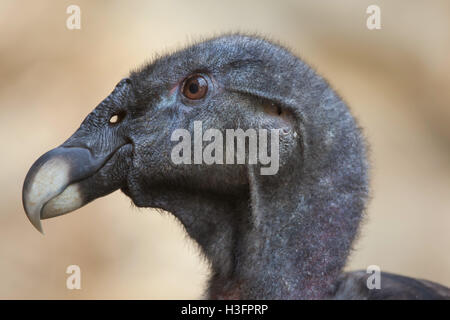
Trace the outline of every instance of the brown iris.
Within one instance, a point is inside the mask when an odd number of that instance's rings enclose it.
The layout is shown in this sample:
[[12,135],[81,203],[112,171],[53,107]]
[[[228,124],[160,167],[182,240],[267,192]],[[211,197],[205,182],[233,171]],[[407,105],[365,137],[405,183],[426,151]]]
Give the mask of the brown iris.
[[207,80],[201,75],[199,74],[195,74],[191,76],[190,76],[184,81],[182,91],[183,95],[189,99],[193,100],[197,100],[202,99],[206,95],[208,88],[208,84]]

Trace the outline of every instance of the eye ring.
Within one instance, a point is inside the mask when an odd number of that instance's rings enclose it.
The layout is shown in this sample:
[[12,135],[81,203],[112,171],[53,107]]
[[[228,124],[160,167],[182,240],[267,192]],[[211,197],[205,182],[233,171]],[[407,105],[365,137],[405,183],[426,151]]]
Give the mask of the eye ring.
[[199,100],[205,97],[208,91],[208,81],[203,75],[199,74],[194,74],[184,79],[181,92],[187,98],[191,100]]

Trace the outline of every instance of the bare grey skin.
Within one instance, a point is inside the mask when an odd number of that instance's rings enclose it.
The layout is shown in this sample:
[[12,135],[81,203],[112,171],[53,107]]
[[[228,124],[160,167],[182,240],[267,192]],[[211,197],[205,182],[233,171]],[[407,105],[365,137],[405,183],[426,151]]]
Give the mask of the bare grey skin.
[[[111,94],[88,115],[79,128],[69,139],[37,160],[26,177],[23,189],[23,204],[29,220],[41,232],[41,220],[67,213],[120,188],[138,207],[160,208],[171,212],[182,224],[188,233],[199,245],[211,265],[211,275],[206,297],[212,299],[449,299],[449,289],[435,283],[385,273],[381,274],[381,289],[369,290],[366,285],[368,275],[362,271],[342,273],[365,211],[369,190],[368,166],[365,141],[359,127],[346,105],[322,77],[300,59],[281,46],[256,37],[241,35],[226,35],[198,43],[169,55],[163,56],[133,72],[119,83]],[[280,167],[276,175],[260,175],[260,165],[227,165],[211,164],[176,165],[169,159],[175,142],[169,140],[174,129],[184,128],[193,131],[193,121],[202,121],[204,128],[227,129],[280,129]]]

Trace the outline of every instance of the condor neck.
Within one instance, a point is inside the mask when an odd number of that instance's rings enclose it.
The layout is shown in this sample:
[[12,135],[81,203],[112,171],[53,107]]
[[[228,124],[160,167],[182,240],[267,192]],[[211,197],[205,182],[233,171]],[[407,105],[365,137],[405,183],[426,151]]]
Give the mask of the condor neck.
[[[191,197],[179,196],[184,202],[176,204],[172,200],[168,205],[175,205],[171,211],[181,220],[190,236],[197,241],[211,264],[212,274],[207,294],[209,298],[228,299],[318,299],[327,298],[332,290],[335,281],[345,265],[363,213],[368,195],[368,180],[364,141],[351,116],[345,121],[333,121],[343,128],[333,128],[333,135],[327,134],[331,128],[303,128],[310,135],[304,136],[304,152],[284,163],[276,175],[261,176],[257,166],[249,166],[248,175],[249,189],[241,195],[226,196],[218,195],[213,197],[206,192],[198,193]],[[339,102],[337,107],[347,112],[343,104]],[[335,113],[336,119],[343,114]],[[320,121],[310,121],[314,124]]]
[[[329,174],[311,175],[304,171],[285,175],[282,180],[275,176],[261,176],[258,169],[250,174],[250,185],[249,196],[216,197],[206,193],[200,193],[187,197],[185,193],[181,203],[171,200],[166,209],[173,212],[185,227],[188,233],[199,245],[210,263],[212,275],[209,282],[208,297],[214,299],[325,299],[333,288],[333,284],[344,266],[358,227],[365,203],[364,175],[349,181],[346,174],[335,175],[333,170]],[[354,187],[361,184],[361,188]]]
[[[358,140],[361,144],[355,144],[353,138],[353,144],[337,159],[333,147],[327,155],[321,154],[322,161],[304,161],[303,166],[296,171],[291,170],[289,164],[284,169],[280,169],[280,176],[261,176],[256,169],[249,172],[250,188],[250,205],[248,211],[242,214],[251,217],[246,232],[236,233],[235,245],[231,246],[234,253],[234,270],[228,277],[212,276],[210,294],[211,298],[268,299],[323,299],[329,297],[334,288],[334,283],[344,267],[357,232],[367,199],[368,187],[367,169],[362,141]],[[307,156],[317,159],[311,151]]]

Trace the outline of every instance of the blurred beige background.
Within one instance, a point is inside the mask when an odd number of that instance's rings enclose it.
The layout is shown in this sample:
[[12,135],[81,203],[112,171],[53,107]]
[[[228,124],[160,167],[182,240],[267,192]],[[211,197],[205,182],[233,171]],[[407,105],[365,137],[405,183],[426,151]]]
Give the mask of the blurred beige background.
[[[21,205],[21,191],[23,180],[30,166],[41,154],[63,142],[79,125],[82,120],[113,88],[122,77],[157,53],[170,51],[198,38],[229,31],[256,32],[281,41],[302,57],[326,77],[349,104],[362,125],[371,144],[373,199],[368,208],[368,216],[347,269],[365,268],[375,263],[383,270],[424,278],[450,285],[450,5],[449,1],[268,1],[45,1],[10,1],[0,0],[0,134],[2,149],[0,161],[0,298],[60,298],[64,299],[95,298],[200,298],[209,271],[204,260],[173,217],[150,210],[133,208],[128,198],[118,192],[96,201],[70,215],[44,222],[45,236],[40,235],[27,220]],[[70,264],[80,265],[82,273],[82,290],[67,290],[65,269]],[[366,28],[366,9],[371,3],[381,6],[382,30],[370,31]],[[81,6],[81,30],[68,30],[66,9],[71,3]]]

